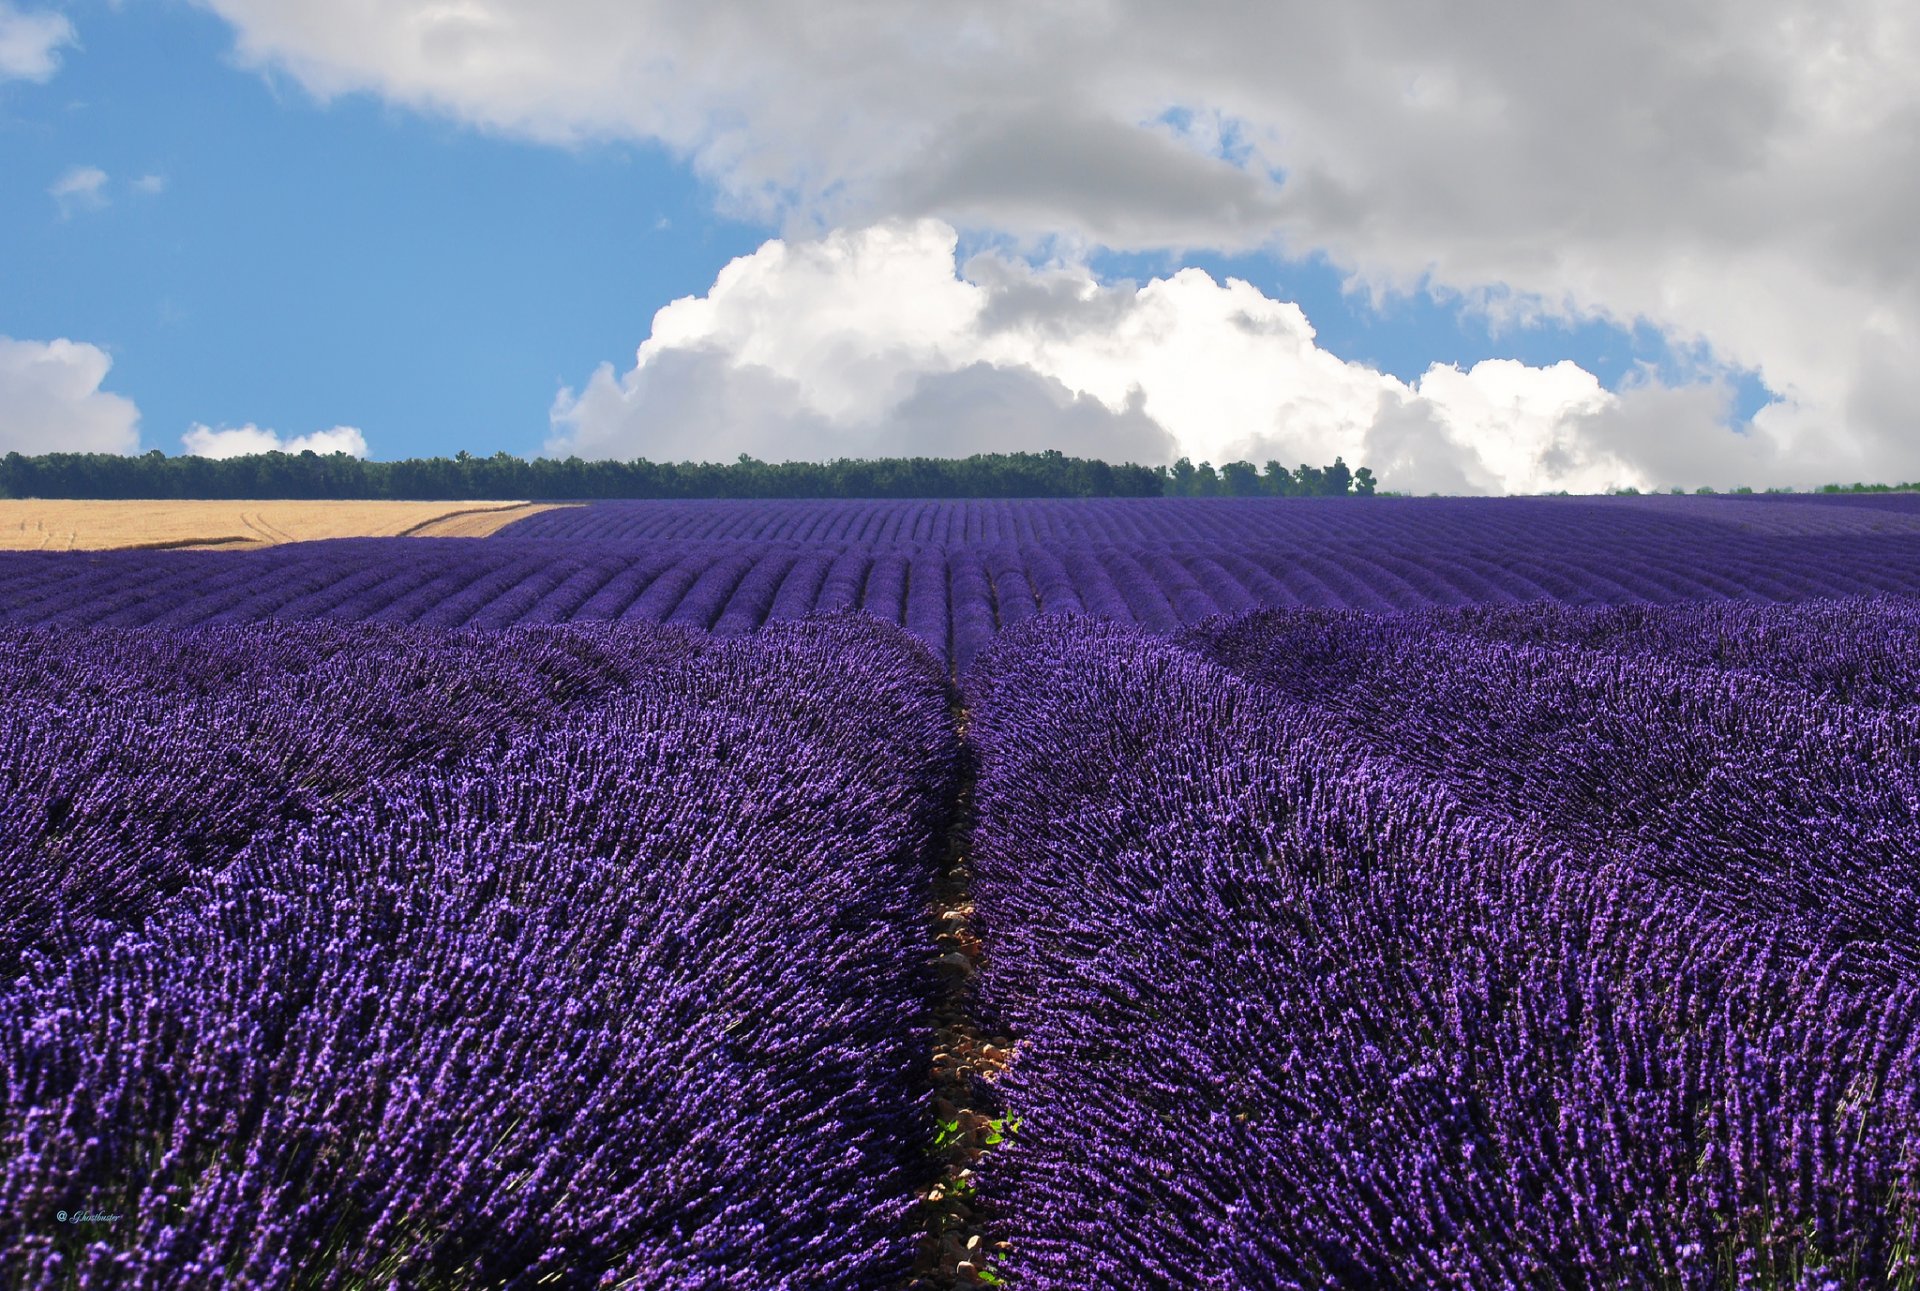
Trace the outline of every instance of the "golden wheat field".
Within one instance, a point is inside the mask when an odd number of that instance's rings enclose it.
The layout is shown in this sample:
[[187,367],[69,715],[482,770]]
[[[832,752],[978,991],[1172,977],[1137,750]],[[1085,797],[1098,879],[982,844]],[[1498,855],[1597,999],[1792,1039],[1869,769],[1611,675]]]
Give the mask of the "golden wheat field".
[[242,549],[324,538],[408,536],[481,538],[507,524],[555,505],[520,502],[113,500],[0,499],[0,550],[101,550],[119,548],[201,548]]

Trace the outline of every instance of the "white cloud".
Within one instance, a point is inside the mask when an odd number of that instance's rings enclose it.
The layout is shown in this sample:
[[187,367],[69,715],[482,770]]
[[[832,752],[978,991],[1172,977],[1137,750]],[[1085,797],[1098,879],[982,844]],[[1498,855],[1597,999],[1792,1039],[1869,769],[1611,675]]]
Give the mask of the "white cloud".
[[1195,459],[1370,464],[1388,487],[1418,492],[1599,491],[1614,486],[1720,482],[1707,468],[1743,452],[1752,466],[1758,437],[1728,430],[1726,390],[1713,385],[1672,388],[1643,380],[1616,394],[1570,361],[1542,368],[1499,359],[1463,371],[1436,365],[1412,385],[1322,350],[1298,305],[1271,299],[1240,279],[1221,283],[1195,268],[1144,284],[1099,282],[1083,265],[1038,267],[989,253],[956,267],[954,229],[923,219],[841,231],[813,241],[773,241],[724,267],[706,296],[682,298],[659,310],[629,372],[603,363],[580,391],[562,390],[553,407],[549,452],[594,457],[725,460],[743,451],[770,460],[1048,449],[1157,464],[1184,454]]
[[196,422],[181,438],[187,454],[212,458],[225,458],[274,452],[293,454],[310,451],[323,456],[338,452],[363,459],[368,453],[368,444],[358,428],[339,426],[286,440],[273,431],[260,428],[250,423],[240,427],[215,429]]
[[1920,477],[1920,438],[1909,431],[1920,366],[1920,260],[1910,253],[1920,214],[1920,10],[1906,0],[1628,0],[1602,5],[1421,6],[1377,0],[1303,6],[1224,0],[1203,13],[1145,0],[1008,5],[981,0],[826,0],[802,6],[622,0],[201,0],[235,24],[241,58],[287,71],[321,96],[362,90],[485,128],[555,142],[614,136],[658,140],[687,157],[732,210],[791,220],[790,233],[920,214],[1047,244],[1321,251],[1376,291],[1430,286],[1512,310],[1648,320],[1683,346],[1704,339],[1724,364],[1755,371],[1785,399],[1757,420],[1752,461],[1778,472],[1855,461],[1864,475]]
[[[1563,488],[1576,492],[1596,492],[1621,482],[1648,483],[1647,475],[1593,442],[1590,420],[1618,404],[1594,375],[1568,361],[1540,369],[1509,360],[1489,360],[1464,371],[1452,366],[1434,365],[1417,382],[1418,399],[1440,442],[1456,447],[1450,460],[1467,477],[1470,491],[1540,492]],[[1412,474],[1387,454],[1363,451],[1361,456],[1387,479]],[[1725,440],[1730,435],[1708,419],[1692,423],[1693,432]],[[1423,480],[1426,491],[1453,491]]]
[[108,204],[105,188],[109,177],[104,170],[93,166],[74,166],[64,173],[50,186],[48,192],[55,199],[64,215],[83,209],[100,209]]
[[158,174],[147,174],[138,177],[132,181],[131,186],[135,191],[145,195],[157,195],[163,192],[167,186],[166,177]]
[[62,15],[48,11],[22,12],[7,0],[0,0],[0,82],[11,78],[45,83],[59,68],[58,50],[76,43],[76,35],[70,22]]
[[113,361],[97,346],[64,339],[42,342],[0,337],[0,452],[17,452],[28,455],[58,452],[134,453],[138,450],[139,413],[132,400],[100,389]]
[[905,454],[964,455],[968,452],[1051,447],[1083,454],[1164,460],[1175,442],[1121,386],[1110,401],[1031,360],[1030,347],[1009,333],[991,336],[980,325],[993,295],[955,274],[953,230],[930,219],[842,231],[811,242],[773,241],[722,268],[707,296],[678,299],[657,313],[632,371],[620,376],[603,363],[581,392],[562,391],[553,407],[550,452],[657,459],[724,458],[743,452],[774,460]]

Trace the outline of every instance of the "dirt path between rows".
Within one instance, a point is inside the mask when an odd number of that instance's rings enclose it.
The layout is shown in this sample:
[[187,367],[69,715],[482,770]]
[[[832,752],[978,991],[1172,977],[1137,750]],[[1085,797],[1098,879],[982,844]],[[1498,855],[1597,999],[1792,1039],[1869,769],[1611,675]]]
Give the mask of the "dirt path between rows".
[[[955,817],[933,893],[932,920],[941,990],[934,1009],[934,1042],[931,1072],[934,1145],[942,1163],[939,1178],[922,1196],[923,1232],[909,1291],[933,1291],[995,1284],[1001,1280],[994,1268],[1007,1243],[991,1243],[985,1234],[991,1216],[976,1195],[974,1173],[984,1156],[1016,1129],[993,1095],[993,1085],[1017,1057],[1018,1045],[1010,1036],[985,1032],[979,1023],[974,984],[985,952],[974,916],[967,848],[973,820],[973,775],[963,771]],[[955,720],[963,745],[967,735],[967,713],[956,707]]]

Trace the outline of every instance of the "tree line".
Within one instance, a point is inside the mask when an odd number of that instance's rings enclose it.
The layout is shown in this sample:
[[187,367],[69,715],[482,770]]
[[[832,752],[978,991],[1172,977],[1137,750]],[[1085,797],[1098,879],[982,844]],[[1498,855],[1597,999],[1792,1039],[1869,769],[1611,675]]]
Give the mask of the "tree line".
[[744,498],[944,498],[1372,495],[1375,483],[1369,469],[1350,470],[1338,457],[1331,466],[1287,469],[1268,461],[1264,473],[1245,461],[1219,467],[1182,458],[1172,466],[1116,465],[1055,452],[982,454],[959,459],[925,457],[770,463],[743,455],[734,463],[674,463],[517,457],[504,453],[375,462],[342,454],[270,453],[218,459],[153,451],[137,456],[59,453],[31,457],[9,452],[0,462],[0,497],[88,499],[231,499],[554,500]]
[[1196,467],[1189,459],[1182,457],[1169,468],[1161,468],[1164,496],[1373,496],[1377,484],[1370,468],[1349,469],[1339,456],[1331,466],[1322,468],[1301,464],[1291,471],[1270,459],[1262,471],[1246,460],[1230,462],[1217,469],[1204,461]]

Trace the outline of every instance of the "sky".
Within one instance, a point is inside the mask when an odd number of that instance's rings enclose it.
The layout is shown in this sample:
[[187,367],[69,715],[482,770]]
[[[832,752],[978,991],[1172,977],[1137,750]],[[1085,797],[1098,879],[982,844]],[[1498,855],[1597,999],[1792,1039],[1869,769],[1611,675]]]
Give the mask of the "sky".
[[1365,464],[1398,492],[1513,493],[1920,479],[1920,21],[1905,0],[1631,0],[1601,7],[1558,0],[1251,2],[818,0],[806,6],[613,0],[0,0],[0,451],[342,451],[382,459],[467,452],[673,460],[796,459],[1051,448],[1114,460]]

